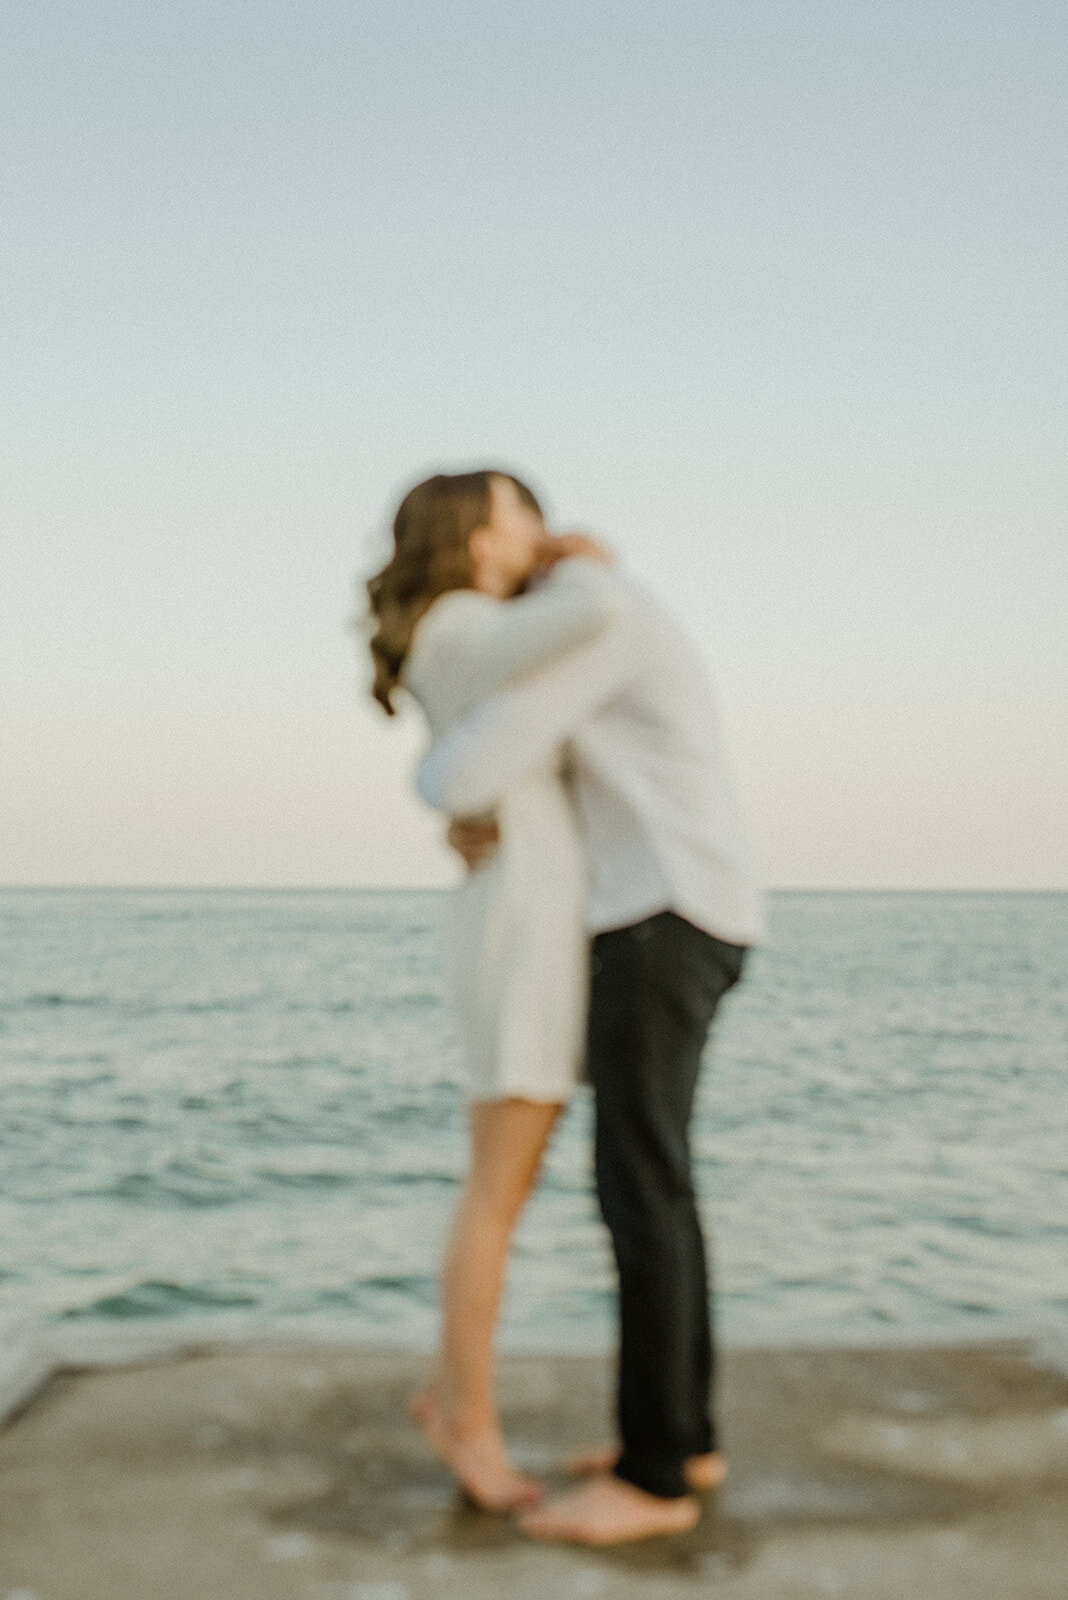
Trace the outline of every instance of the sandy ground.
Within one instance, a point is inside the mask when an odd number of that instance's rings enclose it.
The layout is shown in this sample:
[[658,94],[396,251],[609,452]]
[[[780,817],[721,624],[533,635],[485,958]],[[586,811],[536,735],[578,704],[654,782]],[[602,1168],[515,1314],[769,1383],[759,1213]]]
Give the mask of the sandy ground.
[[[519,1600],[720,1596],[724,1600],[793,1600],[840,1595],[857,1600],[1065,1600],[1068,1595],[1068,1374],[1045,1368],[1022,1343],[973,1348],[735,1352],[726,1358],[720,1393],[731,1475],[692,1535],[607,1553],[528,1544],[503,1520],[466,1509],[406,1418],[405,1401],[426,1366],[416,1355],[351,1349],[210,1349],[138,1367],[55,1374],[0,1433],[0,1600],[422,1600],[427,1597],[507,1596]],[[605,1436],[610,1373],[601,1359],[529,1356],[503,1362],[502,1389],[508,1429],[520,1463],[551,1476],[561,1450]]]

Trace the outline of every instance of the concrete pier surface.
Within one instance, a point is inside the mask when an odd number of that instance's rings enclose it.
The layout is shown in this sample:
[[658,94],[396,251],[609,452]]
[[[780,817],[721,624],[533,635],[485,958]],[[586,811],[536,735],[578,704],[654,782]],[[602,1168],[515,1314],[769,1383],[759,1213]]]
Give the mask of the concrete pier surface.
[[[1064,1600],[1068,1593],[1068,1371],[1025,1340],[983,1345],[728,1351],[719,1396],[730,1474],[691,1535],[602,1552],[528,1543],[508,1521],[466,1508],[406,1417],[406,1401],[426,1370],[426,1359],[411,1353],[290,1340],[213,1344],[145,1353],[131,1365],[63,1361],[35,1387],[29,1378],[0,1435],[0,1600],[480,1600],[481,1596],[523,1600],[680,1600],[712,1594],[725,1600],[988,1600]],[[517,1461],[555,1481],[562,1452],[607,1437],[611,1381],[609,1362],[591,1356],[529,1355],[501,1359],[504,1416]]]

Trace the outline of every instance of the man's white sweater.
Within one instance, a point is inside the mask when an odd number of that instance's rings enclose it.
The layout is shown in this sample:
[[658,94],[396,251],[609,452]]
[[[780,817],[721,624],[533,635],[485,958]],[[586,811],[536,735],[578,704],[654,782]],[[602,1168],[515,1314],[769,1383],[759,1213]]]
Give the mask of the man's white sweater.
[[[649,594],[618,573],[601,570],[596,582],[613,586],[614,618],[597,636],[489,697],[435,740],[418,769],[417,788],[429,805],[455,816],[485,814],[516,777],[564,743],[568,745],[590,872],[587,921],[591,933],[626,926],[668,909],[725,941],[748,946],[761,940],[764,930],[762,894],[731,791],[711,686],[701,656],[674,620]],[[576,582],[589,583],[588,562],[573,558],[560,566],[573,570]],[[566,603],[567,572],[559,570],[553,588]]]

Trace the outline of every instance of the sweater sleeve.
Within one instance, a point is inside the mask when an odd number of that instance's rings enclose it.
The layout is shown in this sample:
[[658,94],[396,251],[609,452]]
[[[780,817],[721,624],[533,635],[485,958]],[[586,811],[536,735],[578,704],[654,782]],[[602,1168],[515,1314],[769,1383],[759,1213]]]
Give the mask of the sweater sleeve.
[[474,706],[478,701],[601,632],[621,610],[623,602],[618,577],[602,563],[583,557],[570,557],[557,563],[542,582],[527,593],[504,603],[473,591],[454,591],[436,603],[422,625],[420,647],[411,664],[411,684],[425,701],[435,698],[435,682],[446,682],[464,707]]
[[471,712],[453,722],[428,750],[417,769],[416,789],[430,806],[452,815],[475,815],[491,809],[511,783],[573,735],[591,715],[615,698],[641,669],[621,618],[598,637],[529,674],[523,680],[479,703]]

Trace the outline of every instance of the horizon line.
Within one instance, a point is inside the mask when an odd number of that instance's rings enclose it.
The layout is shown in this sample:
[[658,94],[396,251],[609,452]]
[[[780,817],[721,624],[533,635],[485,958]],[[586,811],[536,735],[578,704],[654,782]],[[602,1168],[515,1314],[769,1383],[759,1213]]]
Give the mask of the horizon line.
[[[9,883],[0,883],[0,893],[137,893],[328,894],[374,893],[381,894],[421,893],[448,894],[451,886],[430,884],[374,884],[166,883]],[[865,885],[857,886],[802,885],[764,885],[765,892],[773,895],[796,894],[861,894],[1010,895],[1068,895],[1068,887],[990,886],[986,887]]]

